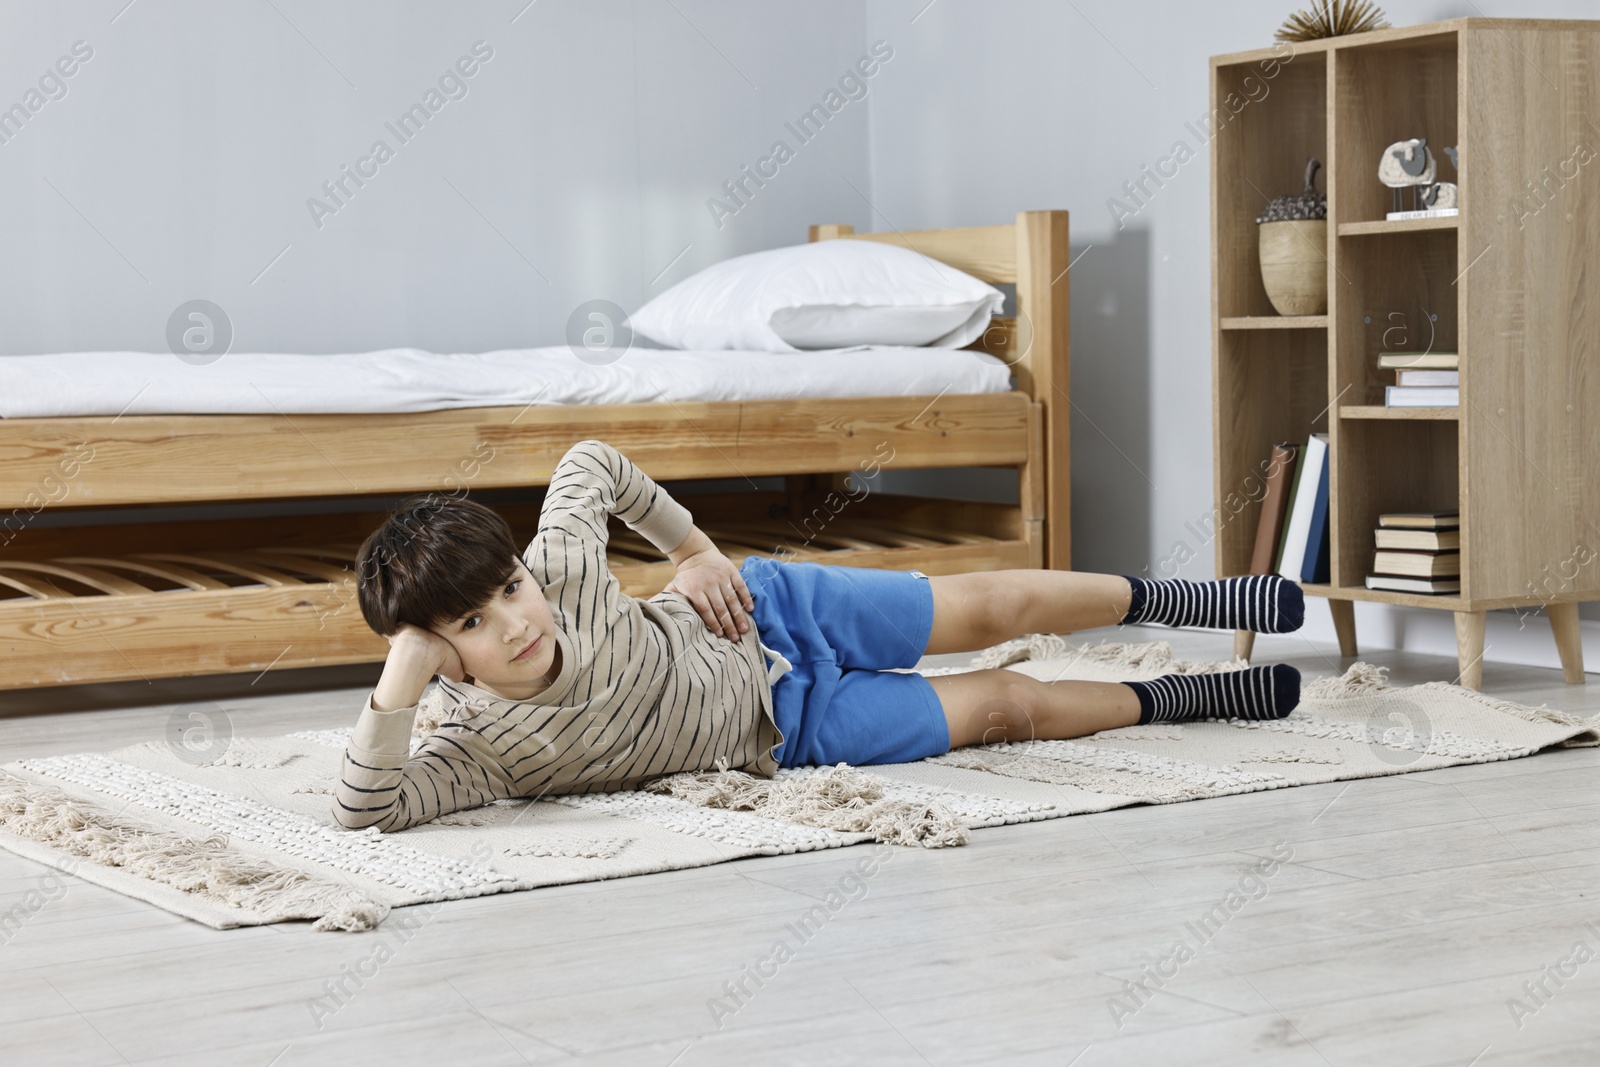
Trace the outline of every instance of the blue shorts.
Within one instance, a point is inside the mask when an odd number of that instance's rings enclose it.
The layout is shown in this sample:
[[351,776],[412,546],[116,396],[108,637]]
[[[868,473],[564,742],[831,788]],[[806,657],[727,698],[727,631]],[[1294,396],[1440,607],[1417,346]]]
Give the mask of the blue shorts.
[[950,751],[948,728],[940,701],[929,680],[917,673],[889,673],[890,668],[914,668],[925,652],[933,621],[933,595],[927,577],[918,572],[787,562],[752,554],[739,569],[754,600],[754,616],[761,641],[794,666],[773,684],[773,713],[784,740],[775,753],[781,766],[831,765],[840,762],[855,765],[907,762]]

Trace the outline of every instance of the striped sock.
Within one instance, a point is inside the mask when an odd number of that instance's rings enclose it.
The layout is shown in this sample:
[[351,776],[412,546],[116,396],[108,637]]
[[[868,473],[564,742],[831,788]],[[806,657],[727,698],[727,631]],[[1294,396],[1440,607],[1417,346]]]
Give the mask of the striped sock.
[[1147,682],[1124,682],[1137,694],[1140,705],[1140,724],[1210,718],[1263,720],[1284,718],[1298,705],[1300,694],[1300,675],[1297,669],[1286,663],[1219,673],[1190,675],[1169,674]]
[[1205,582],[1194,582],[1180,579],[1150,580],[1124,575],[1133,590],[1129,609],[1122,624],[1145,623],[1243,630],[1264,633],[1287,633],[1300,629],[1304,620],[1304,593],[1298,585],[1278,575],[1258,575]]

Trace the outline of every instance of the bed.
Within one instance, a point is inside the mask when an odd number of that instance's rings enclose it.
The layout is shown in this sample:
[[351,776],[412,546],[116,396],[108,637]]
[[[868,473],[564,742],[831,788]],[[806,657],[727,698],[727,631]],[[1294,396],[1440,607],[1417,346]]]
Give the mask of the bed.
[[[458,356],[443,364],[411,350],[367,354],[388,369],[405,368],[403,387],[362,396],[341,387],[332,362],[309,390],[295,356],[250,368],[246,356],[229,356],[235,373],[256,374],[256,399],[232,387],[208,397],[150,374],[142,394],[114,376],[143,370],[131,354],[103,367],[57,359],[0,397],[0,689],[383,661],[388,644],[366,627],[356,603],[352,560],[362,539],[383,519],[384,509],[198,521],[139,521],[121,509],[207,503],[285,501],[542,487],[570,443],[588,437],[606,439],[659,481],[783,477],[783,490],[700,494],[685,498],[702,528],[735,560],[747,554],[939,573],[1017,567],[1070,569],[1068,214],[1044,210],[998,226],[857,235],[846,225],[813,226],[810,240],[876,240],[901,245],[997,285],[1016,285],[1016,316],[996,320],[973,349],[805,353],[806,373],[725,353],[662,353],[577,373],[564,349]],[[862,492],[845,480],[851,471],[982,466],[1016,471],[1017,505]],[[613,569],[631,595],[650,596],[671,580],[672,565],[646,542],[617,524],[610,544]],[[532,535],[539,502],[496,505],[520,537]],[[46,526],[35,518],[71,509],[82,525]],[[97,511],[120,509],[114,522],[96,521]]]

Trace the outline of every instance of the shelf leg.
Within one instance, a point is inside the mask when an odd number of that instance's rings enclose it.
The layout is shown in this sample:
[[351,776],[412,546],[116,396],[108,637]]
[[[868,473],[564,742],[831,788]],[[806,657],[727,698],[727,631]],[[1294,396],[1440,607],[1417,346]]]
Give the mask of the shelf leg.
[[1458,662],[1461,671],[1457,684],[1476,690],[1481,690],[1482,665],[1487,611],[1466,612],[1459,611],[1454,613],[1458,650]]
[[1342,657],[1350,658],[1357,655],[1356,631],[1354,613],[1354,601],[1340,600],[1330,598],[1327,602],[1332,616]]
[[1235,658],[1242,659],[1248,662],[1252,653],[1255,635],[1254,631],[1238,630],[1234,636],[1234,652]]
[[1584,684],[1584,671],[1582,642],[1577,602],[1546,604],[1546,613],[1551,625],[1566,684]]

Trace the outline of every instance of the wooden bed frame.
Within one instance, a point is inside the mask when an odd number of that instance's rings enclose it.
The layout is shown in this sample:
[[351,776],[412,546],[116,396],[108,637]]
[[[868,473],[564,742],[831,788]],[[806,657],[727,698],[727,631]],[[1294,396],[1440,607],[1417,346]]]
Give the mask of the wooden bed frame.
[[[785,475],[786,491],[687,496],[698,523],[734,560],[753,552],[803,560],[940,573],[1016,567],[1070,568],[1068,212],[1020,212],[1012,225],[857,235],[847,225],[813,226],[810,240],[850,238],[900,244],[994,284],[1016,284],[1018,316],[996,322],[976,346],[1012,362],[1017,386],[1002,394],[566,406],[485,407],[398,414],[101,416],[0,420],[0,689],[382,661],[389,646],[365,625],[355,599],[353,554],[387,511],[245,519],[43,527],[31,521],[39,512],[166,505],[543,486],[571,443],[595,436],[615,445],[658,481]],[[884,469],[985,466],[1017,470],[1018,506],[844,491],[849,471],[870,471],[893,449]],[[643,540],[617,524],[609,558],[628,593],[648,597],[670,580],[672,565]],[[537,502],[497,506],[523,541],[537,524]]]

